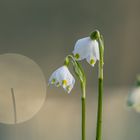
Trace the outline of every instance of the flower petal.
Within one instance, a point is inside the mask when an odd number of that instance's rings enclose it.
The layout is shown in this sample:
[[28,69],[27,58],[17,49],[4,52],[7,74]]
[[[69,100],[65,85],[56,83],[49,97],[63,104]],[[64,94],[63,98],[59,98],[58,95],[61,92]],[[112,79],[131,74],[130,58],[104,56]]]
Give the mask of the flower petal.
[[85,58],[89,55],[90,48],[88,47],[91,45],[91,41],[90,37],[86,37],[81,39],[80,39],[76,42],[73,53],[77,60],[81,60]]
[[97,41],[96,40],[92,40],[91,44],[92,48],[93,56],[94,56],[98,59],[96,60],[99,60],[99,45]]
[[94,67],[95,63],[96,63],[97,59],[95,56],[91,55],[89,55],[86,59],[89,64],[93,67]]
[[[48,85],[53,84],[57,83],[56,82],[56,80],[55,76],[56,78],[56,73],[54,71],[49,79],[49,81]],[[55,79],[55,80],[54,81],[54,79]]]
[[131,94],[129,94],[127,101],[128,106],[133,108],[138,112],[140,112],[140,87],[138,87],[134,89]]

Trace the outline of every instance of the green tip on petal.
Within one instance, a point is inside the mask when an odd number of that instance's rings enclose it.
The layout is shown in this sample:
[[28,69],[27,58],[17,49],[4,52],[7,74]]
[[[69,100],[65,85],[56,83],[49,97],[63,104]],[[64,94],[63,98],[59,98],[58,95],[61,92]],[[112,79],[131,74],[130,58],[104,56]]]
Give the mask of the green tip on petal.
[[80,56],[77,52],[77,54],[75,54],[75,58],[78,59],[80,58]]
[[58,81],[56,84],[56,87],[59,87],[60,85],[60,83]]
[[67,86],[66,89],[69,93],[70,90],[70,86]]
[[63,80],[62,83],[62,85],[66,86],[67,84],[67,80]]
[[91,33],[90,38],[93,40],[98,40],[100,37],[100,32],[97,30],[95,30],[95,31]]
[[51,84],[54,84],[56,80],[57,79],[52,79]]
[[91,59],[90,62],[91,66],[92,65],[95,63],[94,59]]

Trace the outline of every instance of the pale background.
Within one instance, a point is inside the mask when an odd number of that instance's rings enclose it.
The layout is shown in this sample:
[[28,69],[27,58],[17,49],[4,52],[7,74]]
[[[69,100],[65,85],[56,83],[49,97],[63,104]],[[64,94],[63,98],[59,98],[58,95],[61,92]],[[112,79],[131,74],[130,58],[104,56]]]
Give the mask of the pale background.
[[[108,0],[104,1],[86,0],[18,0],[0,0],[0,53],[19,53],[29,57],[38,63],[45,75],[46,81],[47,81],[52,71],[63,64],[64,59],[66,55],[72,52],[75,43],[77,39],[87,36],[95,29],[99,29],[104,36],[105,40],[105,68],[104,75],[105,80],[104,109],[104,140],[140,140],[140,114],[133,111],[128,111],[125,105],[125,100],[129,91],[134,84],[136,75],[140,72],[139,56],[140,50],[139,42],[140,34],[140,0]],[[17,125],[10,125],[0,124],[0,140],[54,140],[59,139],[61,140],[80,139],[80,91],[79,84],[77,83],[71,95],[66,95],[62,89],[49,88],[47,94],[47,99],[43,107],[35,117],[25,123]],[[97,67],[93,69],[86,63],[84,61],[84,69],[86,69],[88,89],[87,98],[87,136],[88,140],[92,140],[95,139],[96,112],[97,104]]]

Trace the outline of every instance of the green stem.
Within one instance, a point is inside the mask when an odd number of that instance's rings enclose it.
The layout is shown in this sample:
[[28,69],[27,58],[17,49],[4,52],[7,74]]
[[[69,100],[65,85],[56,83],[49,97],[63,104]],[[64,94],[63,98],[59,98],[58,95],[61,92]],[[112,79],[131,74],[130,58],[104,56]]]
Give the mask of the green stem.
[[82,95],[81,99],[82,105],[82,140],[86,140],[86,93],[85,86],[86,85],[82,84]]
[[81,120],[82,126],[81,126],[82,128],[82,140],[86,140],[86,125],[85,127],[86,123],[86,88],[85,90],[86,86],[86,77],[82,67],[81,66],[75,59],[73,56],[74,55],[68,55],[65,59],[64,65],[68,66],[70,62],[72,62],[74,70],[74,71],[76,75],[79,79],[81,84],[82,94],[81,100],[82,106],[82,122]]
[[100,79],[99,77],[98,82],[98,91],[99,89],[98,94],[98,106],[97,121],[97,127],[96,136],[96,140],[101,140],[102,138],[102,103],[103,89],[103,79]]
[[97,121],[96,136],[96,140],[102,140],[102,105],[103,91],[103,65],[104,61],[103,63],[104,48],[103,42],[100,38],[99,40],[99,46],[100,58],[98,71],[99,71],[98,86],[98,108],[97,117]]

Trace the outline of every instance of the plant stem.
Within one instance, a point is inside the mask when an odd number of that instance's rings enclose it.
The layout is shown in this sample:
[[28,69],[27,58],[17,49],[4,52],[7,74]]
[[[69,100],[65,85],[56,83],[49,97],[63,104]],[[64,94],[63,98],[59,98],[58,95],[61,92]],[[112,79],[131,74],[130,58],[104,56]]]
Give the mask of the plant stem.
[[86,140],[86,95],[85,86],[86,85],[82,84],[82,95],[81,99],[82,105],[82,140]]
[[99,37],[99,46],[100,58],[98,70],[99,74],[98,81],[98,104],[97,121],[96,136],[96,140],[102,140],[102,106],[103,90],[103,67],[104,61],[103,63],[104,47],[103,42]]
[[98,94],[98,106],[97,121],[97,125],[96,136],[96,140],[101,140],[102,138],[102,103],[103,89],[103,80],[99,78],[98,81],[98,91],[99,89]]
[[68,55],[65,59],[64,65],[68,66],[70,62],[72,62],[74,69],[74,71],[76,75],[79,79],[81,84],[82,93],[81,102],[82,111],[81,115],[82,115],[81,123],[82,137],[81,135],[82,140],[86,140],[86,88],[85,90],[86,86],[86,77],[83,69],[79,63],[77,62],[73,56],[74,55]]

